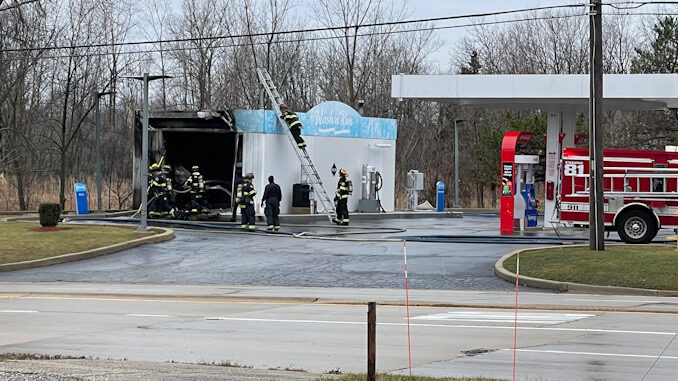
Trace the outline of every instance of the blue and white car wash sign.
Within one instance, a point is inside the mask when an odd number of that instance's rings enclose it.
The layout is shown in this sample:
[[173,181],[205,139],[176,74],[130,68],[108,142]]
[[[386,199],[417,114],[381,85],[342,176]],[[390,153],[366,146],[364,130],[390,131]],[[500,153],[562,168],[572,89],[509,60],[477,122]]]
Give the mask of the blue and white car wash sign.
[[79,215],[83,215],[88,214],[88,204],[87,189],[85,183],[75,183],[74,189],[75,193],[76,209],[76,213]]

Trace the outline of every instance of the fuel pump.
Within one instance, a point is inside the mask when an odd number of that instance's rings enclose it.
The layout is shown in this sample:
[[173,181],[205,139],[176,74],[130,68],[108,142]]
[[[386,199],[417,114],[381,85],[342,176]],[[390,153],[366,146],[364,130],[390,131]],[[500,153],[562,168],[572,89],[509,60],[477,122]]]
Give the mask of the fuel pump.
[[522,219],[520,229],[522,230],[526,227],[537,227],[537,203],[534,184],[535,180],[534,173],[534,166],[539,163],[539,155],[516,155],[515,158],[516,171],[515,182],[516,195],[523,199],[518,201],[515,205],[521,204],[520,207],[525,210],[519,214],[516,208],[516,218]]

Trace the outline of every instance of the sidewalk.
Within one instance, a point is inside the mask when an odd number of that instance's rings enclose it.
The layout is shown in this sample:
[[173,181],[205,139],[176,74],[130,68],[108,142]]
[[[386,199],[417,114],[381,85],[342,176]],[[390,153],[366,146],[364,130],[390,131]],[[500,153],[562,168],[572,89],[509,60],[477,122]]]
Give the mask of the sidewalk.
[[[361,288],[278,287],[260,286],[150,284],[135,284],[68,282],[1,282],[0,287],[0,299],[15,296],[48,295],[67,295],[75,298],[95,295],[113,297],[140,297],[164,299],[203,300],[282,301],[294,304],[314,303],[319,304],[364,304],[373,301],[383,305],[405,305],[405,289]],[[519,292],[519,307],[524,308],[555,310],[619,311],[635,311],[665,313],[678,313],[678,298],[666,297],[580,294],[565,293]],[[410,306],[480,307],[491,308],[514,308],[515,296],[514,292],[489,291],[415,290],[409,292]]]

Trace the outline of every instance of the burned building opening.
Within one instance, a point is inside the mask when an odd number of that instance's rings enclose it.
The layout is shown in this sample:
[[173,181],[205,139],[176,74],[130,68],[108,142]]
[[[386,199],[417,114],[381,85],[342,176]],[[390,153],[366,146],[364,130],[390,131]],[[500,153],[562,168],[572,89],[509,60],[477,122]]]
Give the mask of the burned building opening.
[[[232,209],[234,188],[242,165],[242,136],[236,131],[231,113],[226,111],[173,112],[151,112],[149,116],[149,163],[159,163],[170,166],[169,176],[172,182],[173,190],[170,196],[172,204],[179,208],[190,203],[189,187],[187,181],[191,175],[193,166],[199,166],[199,171],[204,180],[207,203],[210,209]],[[135,156],[134,160],[135,174],[139,173],[139,167],[141,160],[141,116],[137,112],[135,136]],[[140,205],[141,184],[146,182],[140,180],[137,175],[134,180],[135,191],[134,196],[134,205]]]

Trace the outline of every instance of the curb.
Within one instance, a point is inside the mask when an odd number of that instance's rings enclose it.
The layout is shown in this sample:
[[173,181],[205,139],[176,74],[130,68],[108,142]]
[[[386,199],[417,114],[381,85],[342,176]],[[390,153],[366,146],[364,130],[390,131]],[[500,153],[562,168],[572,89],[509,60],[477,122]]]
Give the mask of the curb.
[[[559,292],[565,292],[595,294],[620,295],[647,296],[678,296],[678,291],[670,290],[662,290],[612,286],[604,286],[556,281],[526,276],[519,276],[519,284],[530,287],[555,290]],[[532,248],[514,251],[503,256],[495,264],[495,275],[500,278],[506,281],[515,283],[516,278],[516,274],[509,271],[504,268],[504,261],[524,251],[530,251],[544,249],[554,249],[560,246],[549,246],[547,247]],[[567,247],[583,247],[587,245],[571,245]]]
[[152,228],[152,230],[159,233],[151,236],[138,238],[133,240],[112,245],[88,250],[80,252],[65,254],[52,257],[26,261],[4,264],[0,264],[0,272],[14,271],[19,270],[52,265],[76,261],[100,256],[113,253],[146,244],[162,242],[171,240],[175,237],[173,230],[165,228]]

